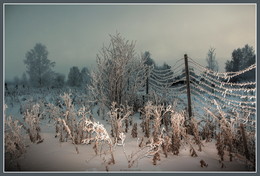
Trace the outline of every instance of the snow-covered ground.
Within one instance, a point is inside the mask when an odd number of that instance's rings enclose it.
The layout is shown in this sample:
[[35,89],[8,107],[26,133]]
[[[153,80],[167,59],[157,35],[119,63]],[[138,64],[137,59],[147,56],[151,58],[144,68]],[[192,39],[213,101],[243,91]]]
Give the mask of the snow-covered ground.
[[[20,166],[22,171],[74,171],[78,172],[83,171],[107,171],[104,162],[100,157],[95,155],[93,148],[92,150],[93,145],[79,145],[79,154],[77,154],[73,145],[69,142],[59,143],[58,139],[54,138],[54,128],[49,127],[44,129],[42,136],[44,138],[44,142],[39,144],[32,144],[28,147],[27,151],[19,160]],[[197,151],[198,157],[190,157],[189,146],[182,146],[179,155],[168,155],[167,159],[162,153],[161,155],[161,161],[159,161],[157,165],[153,165],[152,158],[144,158],[138,161],[139,162],[128,169],[128,163],[125,157],[122,146],[117,146],[114,154],[115,160],[115,164],[108,167],[109,171],[138,171],[136,172],[144,171],[173,172],[180,171],[184,172],[189,171],[198,171],[203,172],[208,171],[249,171],[244,161],[244,158],[235,157],[234,161],[230,162],[227,155],[224,162],[225,167],[221,169],[221,166],[215,145],[215,142],[211,142],[207,143],[203,142],[204,147],[202,148],[202,152]],[[133,152],[139,150],[137,140],[127,135],[125,150],[129,155]],[[200,167],[200,161],[203,160],[208,164],[208,167]]]
[[[78,145],[79,153],[78,155],[75,148],[70,140],[61,143],[58,138],[55,138],[55,126],[54,121],[50,123],[45,119],[40,122],[41,128],[41,137],[45,140],[41,143],[37,144],[30,143],[28,136],[25,136],[28,145],[24,154],[19,159],[18,157],[19,169],[14,167],[14,171],[20,171],[25,172],[29,171],[40,172],[66,172],[70,171],[75,172],[154,172],[191,172],[195,171],[200,172],[240,172],[251,171],[246,162],[245,157],[237,154],[233,157],[233,161],[229,161],[228,152],[225,153],[223,164],[219,162],[219,158],[216,147],[216,142],[214,139],[210,142],[202,141],[203,144],[202,151],[198,151],[198,146],[194,143],[192,144],[198,155],[198,157],[192,157],[190,153],[190,147],[183,142],[178,155],[174,155],[169,152],[167,159],[161,151],[159,160],[156,165],[153,165],[153,157],[146,157],[142,158],[131,167],[128,167],[127,157],[141,149],[138,146],[140,140],[144,135],[141,131],[140,124],[141,122],[139,113],[133,115],[133,123],[138,123],[138,138],[133,138],[131,135],[132,126],[131,125],[127,134],[126,132],[125,147],[126,156],[122,146],[115,146],[113,154],[114,154],[115,164],[106,165],[103,156],[96,155],[93,148],[93,144],[82,144]],[[9,104],[6,113],[7,116],[11,115],[16,119],[22,120],[22,115],[19,113],[20,107],[19,103],[14,103],[13,107]],[[103,120],[96,112],[97,108],[96,106],[93,111],[94,120],[99,122],[104,125],[104,126],[110,135],[111,127],[107,120]],[[201,160],[205,161],[208,167],[201,167]],[[149,139],[144,138],[146,142]]]

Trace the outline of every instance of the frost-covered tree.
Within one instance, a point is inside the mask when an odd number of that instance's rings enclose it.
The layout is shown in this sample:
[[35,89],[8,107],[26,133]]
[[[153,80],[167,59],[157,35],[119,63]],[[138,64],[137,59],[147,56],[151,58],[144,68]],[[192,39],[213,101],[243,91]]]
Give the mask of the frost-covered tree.
[[74,67],[70,68],[70,71],[68,75],[68,85],[71,86],[80,86],[81,84],[81,74],[78,67],[76,66],[72,66]]
[[109,46],[103,46],[100,52],[97,56],[97,68],[91,75],[92,80],[90,86],[89,84],[89,89],[95,99],[95,100],[108,107],[110,107],[111,103],[115,101],[117,105],[128,103],[132,106],[137,96],[137,91],[144,85],[147,75],[147,71],[146,67],[149,67],[143,63],[147,60],[143,57],[137,57],[135,51],[135,43],[124,39],[118,32],[115,36],[110,35],[110,42]]
[[90,83],[90,78],[91,80],[90,75],[90,73],[87,67],[83,67],[81,71],[81,82],[82,80],[81,85],[85,86]]
[[53,86],[57,88],[62,88],[65,84],[65,76],[64,75],[59,73],[55,73],[53,81]]
[[218,71],[218,62],[216,61],[216,57],[215,48],[210,48],[208,51],[206,59],[207,63],[207,68],[214,71]]
[[24,61],[25,65],[26,63],[27,74],[28,72],[30,82],[33,86],[40,87],[46,86],[50,84],[51,83],[52,73],[53,73],[52,69],[55,65],[55,62],[50,62],[52,61],[48,59],[48,52],[46,48],[47,47],[40,43],[38,43],[34,46],[35,47],[26,53],[26,58]]
[[26,73],[23,73],[21,80],[21,84],[24,86],[28,85],[28,81]]
[[143,55],[144,58],[146,58],[145,64],[150,66],[155,65],[155,63],[153,59],[152,60],[151,55],[149,51],[146,51]]
[[[242,70],[243,70],[248,67],[255,63],[255,52],[252,46],[249,46],[247,43],[243,48],[239,48],[234,50],[232,53],[232,58],[231,60],[226,62],[226,64],[225,68],[227,72],[236,72]],[[238,81],[255,81],[255,69],[254,69],[247,72],[236,77],[231,79],[231,81],[237,82]]]

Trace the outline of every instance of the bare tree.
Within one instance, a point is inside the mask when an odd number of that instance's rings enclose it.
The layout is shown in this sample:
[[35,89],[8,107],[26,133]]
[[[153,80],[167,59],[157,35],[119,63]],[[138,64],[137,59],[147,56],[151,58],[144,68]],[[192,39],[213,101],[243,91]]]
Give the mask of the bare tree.
[[218,71],[218,62],[216,61],[216,57],[215,48],[210,48],[208,51],[206,59],[207,63],[207,68],[214,71]]

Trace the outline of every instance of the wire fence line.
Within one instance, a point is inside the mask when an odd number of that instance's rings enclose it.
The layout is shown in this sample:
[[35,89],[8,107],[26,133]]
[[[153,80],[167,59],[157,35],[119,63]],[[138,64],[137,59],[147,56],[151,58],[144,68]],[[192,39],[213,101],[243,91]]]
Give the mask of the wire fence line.
[[[250,125],[255,124],[256,110],[256,82],[231,82],[230,79],[238,76],[257,68],[256,67],[256,63],[243,70],[236,72],[219,72],[211,70],[203,66],[192,58],[188,58],[188,64],[189,82],[191,91],[193,114],[207,115],[207,111],[204,108],[211,109],[217,112],[219,106],[226,114],[229,119],[236,118],[238,112],[241,117],[241,122],[245,123],[250,121]],[[147,83],[148,89],[159,96],[166,96],[163,98],[169,101],[179,100],[181,103],[177,104],[184,109],[188,106],[185,94],[187,94],[186,90],[187,86],[186,74],[185,69],[184,58],[181,58],[171,67],[165,69],[156,67],[151,67],[151,68]],[[249,116],[251,120],[245,120],[243,117],[247,118]],[[213,102],[217,102],[217,107]]]

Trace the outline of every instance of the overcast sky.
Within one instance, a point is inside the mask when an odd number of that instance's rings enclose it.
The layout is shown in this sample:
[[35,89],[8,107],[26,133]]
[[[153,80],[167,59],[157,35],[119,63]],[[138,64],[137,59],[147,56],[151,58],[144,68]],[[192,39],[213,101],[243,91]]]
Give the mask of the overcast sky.
[[5,75],[7,80],[11,80],[16,76],[20,77],[25,70],[24,60],[26,52],[33,48],[35,44],[40,42],[46,46],[49,53],[49,59],[56,62],[55,71],[63,74],[67,77],[70,67],[77,66],[81,69],[84,65],[90,69],[95,67],[96,63],[96,55],[104,44],[109,43],[109,34],[114,34],[118,31],[125,39],[136,41],[136,53],[139,54],[146,51],[150,51],[152,57],[158,65],[165,62],[172,65],[186,53],[192,58],[204,65],[207,52],[210,47],[216,48],[216,58],[219,63],[220,71],[224,71],[224,63],[231,58],[231,54],[234,49],[241,48],[247,43],[255,49],[256,37],[256,10],[254,4],[230,4],[232,5],[219,4],[209,5],[211,4],[167,5],[78,5],[5,5]]

